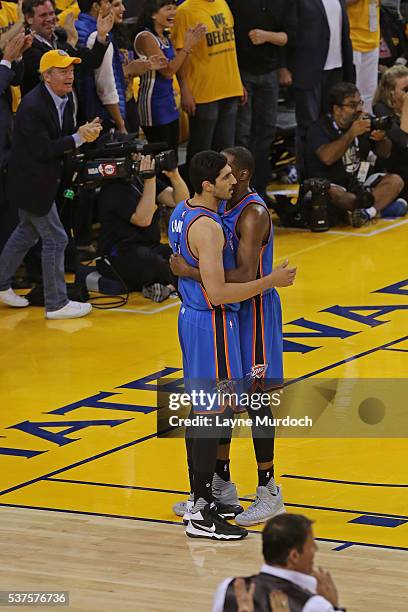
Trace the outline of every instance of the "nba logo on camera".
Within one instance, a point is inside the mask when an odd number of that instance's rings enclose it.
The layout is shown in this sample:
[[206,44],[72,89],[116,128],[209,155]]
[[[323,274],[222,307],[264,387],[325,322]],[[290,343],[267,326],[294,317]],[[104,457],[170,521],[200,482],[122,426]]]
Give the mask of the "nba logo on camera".
[[108,163],[101,163],[98,168],[100,174],[103,176],[111,177],[116,175],[116,164]]

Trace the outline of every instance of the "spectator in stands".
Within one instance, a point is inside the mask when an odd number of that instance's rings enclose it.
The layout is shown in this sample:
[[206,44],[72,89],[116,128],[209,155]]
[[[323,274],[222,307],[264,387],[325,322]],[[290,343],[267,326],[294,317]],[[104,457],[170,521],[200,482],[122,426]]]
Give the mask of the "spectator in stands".
[[22,86],[23,96],[39,83],[39,68],[42,55],[51,49],[61,49],[73,56],[79,56],[82,60],[81,70],[85,71],[94,69],[100,66],[107,50],[107,36],[113,25],[108,16],[104,19],[99,19],[97,41],[91,53],[85,46],[75,49],[77,33],[73,33],[74,38],[67,39],[67,35],[64,30],[56,29],[56,20],[54,0],[26,0],[23,6],[23,10],[26,22],[34,36],[33,45],[24,55],[24,76]]
[[112,0],[111,6],[114,17],[114,27],[112,31],[112,37],[119,50],[126,87],[126,127],[131,132],[137,132],[139,129],[139,120],[137,104],[134,97],[133,82],[135,77],[142,75],[156,68],[163,67],[167,64],[166,60],[158,55],[153,55],[149,58],[140,59],[136,59],[133,45],[128,28],[123,23],[125,8],[121,0]]
[[[334,610],[340,610],[338,602],[338,592],[329,572],[322,569],[314,570],[314,559],[317,547],[314,537],[311,520],[301,515],[285,513],[274,517],[267,522],[262,533],[262,542],[264,563],[259,573],[244,579],[254,600],[244,609],[250,612],[257,610],[275,610],[275,606],[271,607],[271,594],[275,592],[280,594],[274,596],[278,610],[301,610],[305,612],[330,612]],[[242,598],[242,588],[236,589],[237,578],[228,578],[219,585],[214,599],[213,612],[220,612],[238,609],[237,602],[237,594]]]
[[139,57],[147,59],[159,55],[165,62],[161,69],[147,73],[141,79],[138,98],[138,104],[142,127],[148,142],[167,142],[169,147],[177,151],[179,139],[179,112],[176,106],[173,88],[173,79],[187,59],[193,48],[205,36],[205,28],[200,24],[195,24],[195,28],[190,28],[185,31],[182,47],[176,54],[169,33],[174,24],[176,12],[176,4],[174,0],[146,0],[141,14],[138,21],[139,32],[135,39],[135,50]]
[[286,80],[293,80],[296,104],[297,132],[297,163],[299,176],[303,178],[304,164],[304,147],[306,132],[310,124],[328,110],[328,93],[334,84],[342,81],[355,82],[355,70],[353,64],[352,48],[349,33],[349,24],[344,0],[324,0],[313,2],[309,0],[296,0],[298,25],[295,44],[292,49],[288,49],[287,58],[287,65],[289,72]]
[[372,113],[372,100],[377,87],[378,77],[379,52],[380,38],[380,5],[379,0],[346,0],[348,14],[350,26],[350,34],[353,50],[353,58],[356,71],[356,83],[362,97],[364,104],[364,110],[368,113]]
[[296,23],[295,0],[281,0],[266,3],[262,0],[227,0],[234,18],[234,25],[238,62],[242,80],[248,96],[247,103],[238,108],[236,135],[236,143],[251,150],[255,159],[255,172],[252,179],[252,185],[265,201],[267,200],[266,189],[271,173],[269,159],[271,148],[276,132],[277,110],[279,86],[277,69],[280,63],[280,48],[293,43],[296,31]]
[[128,29],[124,26],[123,21],[125,11],[125,7],[121,0],[112,0],[111,6],[114,18],[114,26],[112,30],[112,36],[118,48],[125,80],[125,97],[126,101],[125,118],[126,129],[131,132],[137,132],[139,129],[139,119],[136,101],[134,97],[133,84],[134,77],[142,73],[147,68],[135,61],[135,55]]
[[[171,172],[164,172],[171,182],[171,188],[153,176],[142,181],[138,176],[131,180],[113,180],[103,186],[98,200],[101,226],[101,230],[98,246],[99,255],[108,256],[111,266],[102,261],[97,261],[98,271],[104,276],[116,279],[115,270],[119,274],[130,291],[143,291],[144,296],[159,302],[165,299],[175,290],[175,280],[170,270],[169,259],[172,252],[168,244],[161,244],[158,204],[173,208],[180,201],[190,196],[187,187],[176,168]],[[140,171],[154,169],[154,162],[147,156],[141,160]]]
[[22,55],[29,47],[32,43],[32,36],[26,35],[21,31],[8,42],[4,50],[0,64],[0,166],[1,168],[11,144],[12,118],[12,95],[10,90],[10,86],[18,86],[21,82],[23,71]]
[[392,119],[392,126],[386,133],[392,143],[392,149],[390,157],[384,163],[386,169],[390,172],[394,172],[398,174],[403,178],[405,184],[402,196],[406,199],[408,198],[408,67],[404,66],[395,66],[386,70],[382,77],[374,99],[374,111],[377,116],[390,116]]
[[[109,46],[102,63],[95,73],[89,72],[82,78],[80,89],[80,101],[87,120],[93,116],[100,116],[107,129],[114,125],[119,132],[127,133],[125,124],[126,110],[126,84],[119,50],[111,35],[109,35]],[[93,48],[95,44],[97,24],[97,19],[100,13],[106,9],[106,0],[79,0],[79,5],[81,12],[75,24],[78,34],[79,45]]]
[[55,201],[59,190],[67,156],[85,142],[92,142],[98,137],[101,128],[98,117],[92,122],[75,129],[72,89],[74,78],[73,64],[81,62],[80,58],[70,56],[61,50],[54,50],[44,54],[39,65],[43,81],[24,97],[16,115],[12,146],[9,159],[8,196],[10,203],[19,209],[20,223],[11,235],[0,256],[0,300],[11,306],[22,307],[29,305],[27,300],[15,294],[11,288],[11,279],[27,252],[42,238],[42,265],[46,319],[77,318],[90,313],[91,305],[68,301],[64,273],[64,253],[68,240],[58,214]]
[[17,34],[23,22],[23,17],[20,6],[14,2],[0,1],[0,49],[4,50],[5,47],[9,40]]
[[363,102],[356,86],[350,83],[340,83],[333,87],[329,95],[329,113],[324,115],[309,128],[306,140],[306,165],[307,177],[327,178],[332,184],[330,191],[330,202],[336,208],[349,212],[351,223],[354,227],[360,227],[380,213],[384,216],[395,216],[396,211],[405,214],[407,207],[406,202],[398,197],[404,186],[402,178],[396,174],[386,174],[375,172],[370,162],[370,153],[372,149],[380,159],[386,159],[391,155],[392,144],[384,131],[372,130],[370,120],[363,112]]
[[401,14],[398,7],[393,5],[392,1],[388,3],[382,2],[380,8],[380,60],[379,71],[384,72],[385,67],[390,67],[397,63],[401,65],[407,65],[408,61],[408,42],[406,34],[406,20]]
[[190,133],[187,149],[187,164],[196,153],[205,150],[214,150],[219,151],[235,145],[235,131],[238,103],[244,92],[238,66],[233,28],[234,24],[231,12],[225,0],[186,0],[177,9],[175,23],[172,33],[172,41],[178,52],[183,48],[187,29],[195,27],[197,23],[203,23],[207,29],[206,37],[192,49],[188,59],[183,65],[179,75],[181,79],[180,83],[182,108],[188,113]]
[[32,43],[32,37],[21,31],[10,40],[5,47],[0,64],[0,253],[12,231],[17,223],[17,214],[15,210],[7,204],[5,192],[5,179],[4,170],[11,145],[12,127],[12,95],[10,86],[18,86],[21,82],[23,71],[22,54]]

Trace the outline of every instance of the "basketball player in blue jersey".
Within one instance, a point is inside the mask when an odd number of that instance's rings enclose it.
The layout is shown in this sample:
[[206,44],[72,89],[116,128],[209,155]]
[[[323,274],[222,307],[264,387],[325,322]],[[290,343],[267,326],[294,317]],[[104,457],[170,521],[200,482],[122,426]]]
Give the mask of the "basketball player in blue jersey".
[[[203,381],[212,389],[217,389],[217,383],[242,379],[242,369],[239,343],[238,302],[246,300],[272,288],[276,283],[276,274],[272,273],[248,282],[231,283],[225,281],[225,269],[232,268],[235,262],[232,241],[223,228],[217,211],[221,201],[230,198],[236,181],[224,155],[211,151],[204,151],[194,156],[190,164],[190,180],[195,191],[194,198],[185,202],[181,217],[179,206],[174,212],[169,223],[169,238],[171,246],[194,268],[199,271],[201,282],[186,277],[180,278],[179,289],[183,302],[179,316],[179,338],[183,356],[183,365],[186,389],[192,391],[197,380]],[[218,443],[223,431],[213,427],[214,413],[205,412],[210,415],[211,431],[202,427],[191,427],[186,434],[186,442],[189,464],[192,470],[193,508],[184,516],[187,522],[186,533],[189,537],[223,540],[237,540],[247,536],[245,528],[230,524],[217,513],[212,494],[212,484],[216,463]],[[192,414],[196,414],[204,408],[193,406]]]
[[[223,151],[237,181],[231,201],[222,201],[219,208],[224,227],[231,233],[237,256],[237,269],[226,272],[228,282],[244,282],[271,273],[273,261],[273,228],[267,207],[259,195],[249,187],[254,168],[254,162],[251,152],[241,147],[236,147]],[[281,307],[278,292],[273,288],[242,303],[239,313],[241,355],[244,378],[248,383],[247,389],[266,391],[281,384],[283,379],[282,356],[283,352]],[[262,522],[285,510],[280,488],[276,486],[274,479],[274,430],[272,426],[257,427],[253,426],[253,438],[258,470],[258,485],[255,501],[243,512],[236,517],[237,524],[248,526]],[[235,486],[230,480],[229,467],[229,453],[230,441],[228,437],[220,441],[217,455],[216,470],[213,481],[213,492],[216,499],[233,507],[238,501]],[[294,280],[296,270],[287,268],[287,262],[275,269],[275,287],[288,285],[286,274]],[[179,258],[174,258],[172,265],[173,272],[181,276],[188,275],[198,280],[197,271],[188,266]],[[174,506],[174,511],[180,515],[190,506],[192,502],[182,502]],[[264,408],[262,414],[258,411],[259,416],[271,416],[270,407]],[[248,410],[250,417],[256,416]]]

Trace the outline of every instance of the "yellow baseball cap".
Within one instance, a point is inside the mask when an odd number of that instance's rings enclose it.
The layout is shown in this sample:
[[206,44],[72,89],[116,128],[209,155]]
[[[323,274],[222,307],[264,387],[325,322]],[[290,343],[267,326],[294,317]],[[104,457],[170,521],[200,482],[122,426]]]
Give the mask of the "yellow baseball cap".
[[83,61],[78,57],[73,57],[69,55],[63,50],[52,50],[47,52],[41,57],[40,66],[39,70],[41,74],[48,70],[52,68],[66,68],[74,64],[79,64]]

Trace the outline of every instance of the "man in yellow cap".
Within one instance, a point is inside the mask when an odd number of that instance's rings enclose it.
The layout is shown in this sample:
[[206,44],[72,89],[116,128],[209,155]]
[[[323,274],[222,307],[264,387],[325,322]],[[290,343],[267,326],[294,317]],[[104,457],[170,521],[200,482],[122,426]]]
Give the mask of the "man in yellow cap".
[[70,56],[62,50],[52,50],[43,55],[40,62],[41,83],[24,97],[16,115],[9,165],[7,192],[10,203],[19,209],[20,222],[8,240],[0,256],[0,301],[15,307],[28,306],[28,301],[11,290],[11,279],[29,249],[42,239],[42,270],[46,319],[61,319],[83,317],[91,311],[91,304],[69,301],[64,276],[64,254],[68,239],[59,217],[55,202],[61,189],[62,179],[67,159],[73,151],[84,143],[96,140],[102,128],[98,117],[76,129],[72,96],[72,89],[74,78],[74,65],[81,62],[80,58]]

